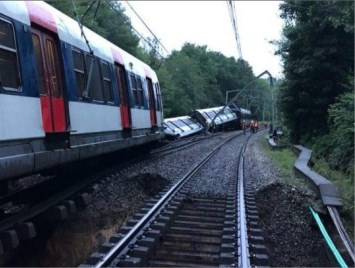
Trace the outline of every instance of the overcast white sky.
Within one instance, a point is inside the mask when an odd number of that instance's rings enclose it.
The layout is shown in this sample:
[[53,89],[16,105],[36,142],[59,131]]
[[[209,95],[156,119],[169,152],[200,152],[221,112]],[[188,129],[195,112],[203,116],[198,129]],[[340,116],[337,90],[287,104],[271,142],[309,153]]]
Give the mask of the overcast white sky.
[[[233,56],[238,59],[237,47],[226,1],[128,1],[131,5],[167,49],[170,53],[173,50],[180,50],[182,46],[186,41],[198,45],[207,45],[208,49],[221,52],[228,57]],[[253,69],[255,76],[268,69],[274,77],[280,77],[282,69],[280,58],[274,55],[276,47],[268,42],[272,40],[280,40],[281,32],[283,22],[280,18],[278,8],[280,2],[276,1],[235,1],[235,5],[242,51],[243,59],[249,62]],[[133,25],[139,32],[145,36],[152,36],[128,6],[125,1],[120,1],[126,9],[126,13],[131,19]]]

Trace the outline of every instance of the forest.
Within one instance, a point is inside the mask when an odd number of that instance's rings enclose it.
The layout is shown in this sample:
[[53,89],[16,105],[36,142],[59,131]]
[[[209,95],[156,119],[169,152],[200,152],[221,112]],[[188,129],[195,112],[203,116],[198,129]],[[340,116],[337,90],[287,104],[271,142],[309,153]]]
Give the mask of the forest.
[[[93,1],[84,0],[75,2],[75,8],[72,1],[47,1],[53,6],[74,19],[79,19],[84,25],[151,66],[157,73],[162,93],[165,118],[186,115],[192,110],[225,105],[226,91],[243,89],[249,82],[255,78],[252,68],[246,61],[232,57],[228,58],[219,52],[209,50],[206,46],[200,46],[186,42],[181,49],[172,51],[167,57],[163,58],[159,52],[159,41],[147,37],[149,44],[140,41],[139,37],[132,27],[130,20],[125,14],[125,9],[116,1],[97,1],[92,5]],[[269,82],[266,76],[250,85],[235,105],[251,110],[256,118],[270,120],[271,110],[271,94]],[[231,94],[229,99],[235,95]]]
[[[283,77],[271,88],[267,79],[259,79],[248,88],[235,103],[240,107],[250,109],[257,120],[271,120],[271,89],[277,97],[277,123],[282,126],[292,143],[300,143],[314,149],[316,157],[325,158],[333,169],[339,170],[353,177],[354,171],[354,11],[354,1],[285,1],[280,4],[281,17],[284,21],[283,35],[281,40],[274,41],[276,53],[282,57],[284,71]],[[181,49],[172,51],[165,59],[159,54],[159,41],[149,38],[149,45],[141,43],[139,35],[135,32],[122,6],[116,1],[84,1],[49,1],[50,4],[75,19],[79,18],[84,25],[98,33],[118,46],[150,65],[157,73],[162,90],[165,118],[186,115],[190,110],[224,105],[226,92],[232,90],[241,90],[258,75],[253,73],[252,67],[244,60],[226,57],[219,52],[209,50],[207,46],[185,43]],[[72,3],[76,3],[75,9]]]

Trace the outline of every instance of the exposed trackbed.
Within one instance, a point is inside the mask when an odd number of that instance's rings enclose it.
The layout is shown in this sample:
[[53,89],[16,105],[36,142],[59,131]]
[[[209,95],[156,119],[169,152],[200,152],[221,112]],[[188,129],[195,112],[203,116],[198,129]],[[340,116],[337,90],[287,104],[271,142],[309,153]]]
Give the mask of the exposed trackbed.
[[[252,189],[237,182],[242,179],[243,172],[239,172],[239,178],[231,179],[227,186],[224,197],[192,195],[193,179],[186,181],[176,193],[170,196],[172,189],[167,189],[156,196],[122,228],[105,243],[100,247],[99,251],[92,254],[82,266],[93,266],[97,267],[108,266],[165,267],[172,266],[176,267],[241,266],[245,257],[249,266],[268,266],[268,259],[258,221],[258,215]],[[158,209],[157,213],[148,220],[148,212]],[[168,197],[164,207],[158,208],[158,203]],[[128,238],[135,233],[135,238]],[[243,163],[238,165],[243,169]]]

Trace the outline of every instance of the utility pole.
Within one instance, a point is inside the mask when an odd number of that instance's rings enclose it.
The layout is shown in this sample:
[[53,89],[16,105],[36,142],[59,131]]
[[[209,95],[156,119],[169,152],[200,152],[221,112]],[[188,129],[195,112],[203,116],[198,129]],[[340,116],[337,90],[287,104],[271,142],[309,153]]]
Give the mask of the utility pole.
[[273,83],[273,79],[274,78],[270,77],[270,81],[271,93],[271,104],[272,116],[271,129],[271,133],[273,133],[275,126],[275,110],[274,106],[275,106],[274,100]]
[[244,88],[239,91],[237,95],[233,97],[230,101],[226,103],[223,107],[215,116],[207,126],[206,129],[207,132],[209,128],[213,124],[218,115],[222,113],[227,106],[228,106],[236,100],[239,96],[242,93],[259,78],[265,74],[267,74],[269,75],[271,90],[273,86],[273,79],[271,74],[266,70],[257,76],[247,84]]

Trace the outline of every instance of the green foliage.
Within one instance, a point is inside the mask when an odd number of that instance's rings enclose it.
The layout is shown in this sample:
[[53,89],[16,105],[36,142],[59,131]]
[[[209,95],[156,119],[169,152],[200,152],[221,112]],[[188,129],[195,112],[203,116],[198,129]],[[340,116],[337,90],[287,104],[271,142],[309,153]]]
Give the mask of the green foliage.
[[314,146],[315,156],[318,158],[325,158],[329,163],[331,168],[340,170],[349,174],[354,174],[354,95],[351,91],[344,94],[340,97],[338,102],[331,106],[329,113],[330,116],[329,121],[331,126],[332,126],[329,134],[324,136],[317,140]]
[[[88,0],[82,0],[78,1],[74,1],[79,18],[82,18],[82,24],[131,54],[137,57],[140,53],[138,46],[139,44],[139,39],[133,32],[129,18],[124,14],[124,10],[119,3],[112,1],[108,2],[104,1],[97,1],[97,3],[93,4],[90,10],[88,9],[92,2]],[[76,18],[72,1],[63,1],[55,0],[53,1],[48,1],[49,4],[76,20]],[[82,17],[85,13],[87,14],[83,17]],[[98,3],[101,2],[98,7]]]
[[314,164],[312,168],[315,171],[334,183],[335,183],[338,188],[343,202],[343,206],[340,211],[343,217],[343,222],[350,236],[354,237],[354,193],[354,179],[353,181],[354,176],[350,174],[345,175],[343,172],[333,170],[329,166],[328,162],[324,161],[326,160],[322,158],[320,159],[313,159]]
[[267,140],[262,135],[258,137],[259,142],[261,143],[264,151],[268,158],[272,160],[273,163],[279,168],[283,175],[285,182],[289,184],[294,185],[300,184],[300,181],[295,177],[293,169],[294,162],[296,161],[297,157],[289,148],[285,148],[281,150],[272,150],[269,145]]
[[[247,62],[240,59],[236,61],[233,57],[228,58],[219,52],[209,51],[206,46],[199,46],[188,43],[184,44],[180,51],[173,51],[167,58],[163,59],[158,52],[160,49],[158,40],[148,38],[150,46],[146,45],[139,47],[139,38],[134,34],[129,20],[120,4],[114,1],[96,1],[89,10],[89,6],[94,2],[87,0],[75,1],[77,12],[84,25],[149,65],[157,71],[161,87],[164,106],[164,117],[170,117],[184,115],[195,109],[211,107],[224,105],[226,92],[231,90],[242,89],[255,77],[251,67]],[[263,102],[264,92],[270,92],[269,84],[261,79],[247,89],[260,91],[251,93],[247,92],[241,95],[236,104],[240,107],[250,109],[255,117],[261,120],[263,113],[263,105],[269,110],[270,101]],[[53,6],[75,19],[74,9],[72,1],[47,1]]]
[[[236,61],[233,57],[229,58],[218,52],[208,51],[206,46],[198,46],[187,42],[180,51],[173,51],[170,56],[163,61],[158,70],[158,74],[161,85],[165,108],[164,113],[165,117],[170,117],[184,115],[188,114],[191,110],[224,105],[225,101],[225,95],[228,90],[242,89],[245,85],[253,79],[254,75],[251,68],[247,62],[240,60]],[[239,106],[247,108],[245,102],[242,98],[237,101]]]
[[293,142],[308,141],[313,137],[324,135],[329,132],[328,117],[329,106],[335,103],[337,97],[347,91],[349,87],[348,75],[353,77],[354,67],[354,23],[353,19],[354,1],[287,1],[280,6],[282,12],[281,16],[286,22],[283,32],[283,39],[279,43],[279,52],[284,62],[285,81],[281,84],[279,98],[279,106],[285,118],[285,123],[289,128]]

